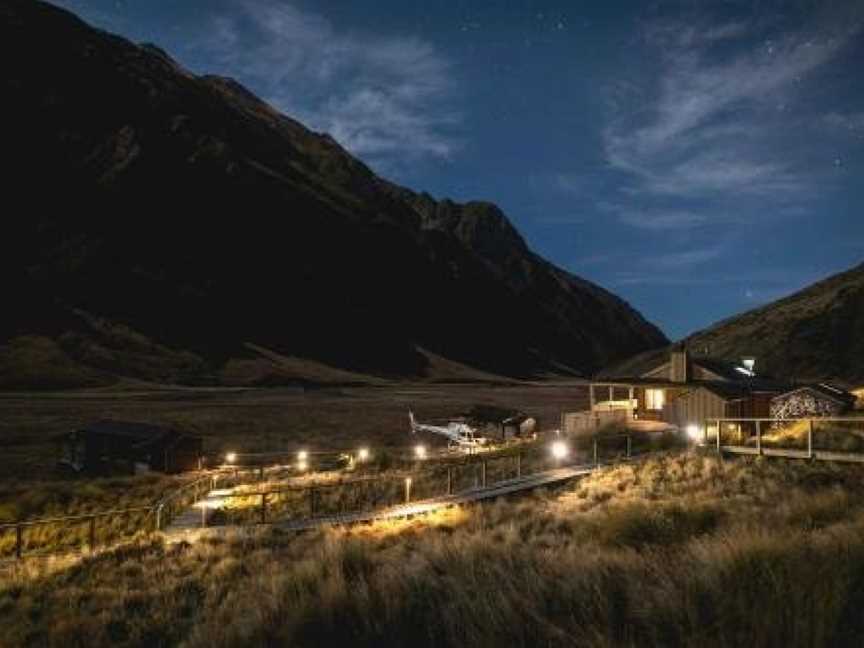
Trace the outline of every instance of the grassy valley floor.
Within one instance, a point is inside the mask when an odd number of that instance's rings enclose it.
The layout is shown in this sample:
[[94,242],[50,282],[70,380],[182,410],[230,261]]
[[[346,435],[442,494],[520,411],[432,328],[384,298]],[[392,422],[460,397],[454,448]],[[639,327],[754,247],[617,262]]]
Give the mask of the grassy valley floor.
[[726,460],[686,453],[670,453],[602,471],[568,487],[411,521],[295,535],[269,530],[247,538],[235,537],[167,547],[158,542],[142,543],[66,566],[29,565],[23,571],[7,571],[0,586],[0,645],[376,646],[608,646],[631,645],[770,646],[861,645],[864,632],[864,472],[861,467],[761,459]]

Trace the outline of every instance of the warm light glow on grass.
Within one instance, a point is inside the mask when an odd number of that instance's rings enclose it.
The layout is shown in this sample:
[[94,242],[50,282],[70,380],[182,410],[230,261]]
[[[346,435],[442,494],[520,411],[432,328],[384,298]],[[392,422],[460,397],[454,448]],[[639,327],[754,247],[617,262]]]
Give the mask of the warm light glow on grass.
[[561,441],[555,441],[551,446],[551,451],[552,455],[555,459],[559,461],[565,458],[569,455],[569,447],[565,442]]
[[415,452],[415,457],[418,459],[425,459],[427,456],[427,448],[423,445],[417,445],[414,450]]

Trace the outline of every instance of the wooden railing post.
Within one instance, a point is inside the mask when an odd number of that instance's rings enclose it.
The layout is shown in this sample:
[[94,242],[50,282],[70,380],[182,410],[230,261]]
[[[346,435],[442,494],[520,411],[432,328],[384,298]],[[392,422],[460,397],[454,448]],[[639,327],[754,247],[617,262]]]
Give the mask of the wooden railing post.
[[593,459],[595,467],[599,465],[598,445],[598,441],[596,437],[593,440]]
[[408,476],[405,480],[405,504],[411,503],[410,502],[411,490],[412,478]]
[[89,517],[89,525],[88,538],[89,548],[91,553],[95,552],[96,548],[96,515]]
[[761,456],[762,454],[762,440],[761,421],[756,420],[756,424],[757,444],[757,454]]
[[626,437],[626,456],[628,459],[631,458],[632,452],[632,439],[631,435],[628,434]]
[[453,493],[452,467],[447,467],[447,495],[452,495]]
[[813,441],[814,423],[813,419],[808,419],[808,458],[813,459]]
[[716,445],[717,453],[720,454],[721,452],[721,439],[722,423],[719,418],[717,421],[717,426]]
[[261,510],[260,512],[261,524],[266,524],[267,516],[267,499],[268,495],[266,492],[261,494]]
[[16,547],[15,551],[16,555],[16,558],[21,559],[23,555],[23,526],[19,523],[16,527]]

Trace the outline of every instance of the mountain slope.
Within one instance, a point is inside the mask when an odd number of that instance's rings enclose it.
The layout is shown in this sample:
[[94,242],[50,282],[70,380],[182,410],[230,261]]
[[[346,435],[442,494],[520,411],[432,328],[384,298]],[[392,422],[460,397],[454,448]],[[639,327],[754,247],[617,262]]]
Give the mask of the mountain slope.
[[713,355],[735,360],[744,355],[755,355],[762,369],[778,376],[805,379],[840,379],[854,383],[864,383],[864,264],[829,278],[779,301],[721,322],[687,338],[688,347],[698,351],[708,348]]
[[6,179],[7,234],[0,243],[0,270],[9,313],[0,324],[0,339],[35,333],[59,340],[82,334],[82,312],[129,328],[161,349],[175,349],[204,360],[200,375],[211,375],[250,342],[287,357],[305,357],[348,370],[381,375],[423,375],[430,354],[499,374],[526,376],[564,366],[586,373],[613,360],[667,342],[663,335],[620,299],[553,266],[530,251],[504,215],[493,204],[438,202],[380,179],[326,135],[317,134],[279,113],[229,78],[191,75],[153,45],[138,46],[90,27],[67,12],[34,0],[0,0],[0,84],[5,98],[0,158],[11,171]]

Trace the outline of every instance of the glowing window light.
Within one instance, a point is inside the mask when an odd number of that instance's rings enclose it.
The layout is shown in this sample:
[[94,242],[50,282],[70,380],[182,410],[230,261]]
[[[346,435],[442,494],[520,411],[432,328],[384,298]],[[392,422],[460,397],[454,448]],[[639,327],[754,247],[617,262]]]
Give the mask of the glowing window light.
[[692,424],[687,426],[686,431],[687,435],[691,441],[696,441],[700,440],[701,436],[701,429],[698,425]]
[[569,453],[569,448],[565,442],[561,441],[556,441],[551,446],[551,453],[554,459],[559,460],[559,461],[567,457]]
[[425,459],[427,456],[427,448],[423,445],[417,445],[414,450],[415,456],[418,459]]

